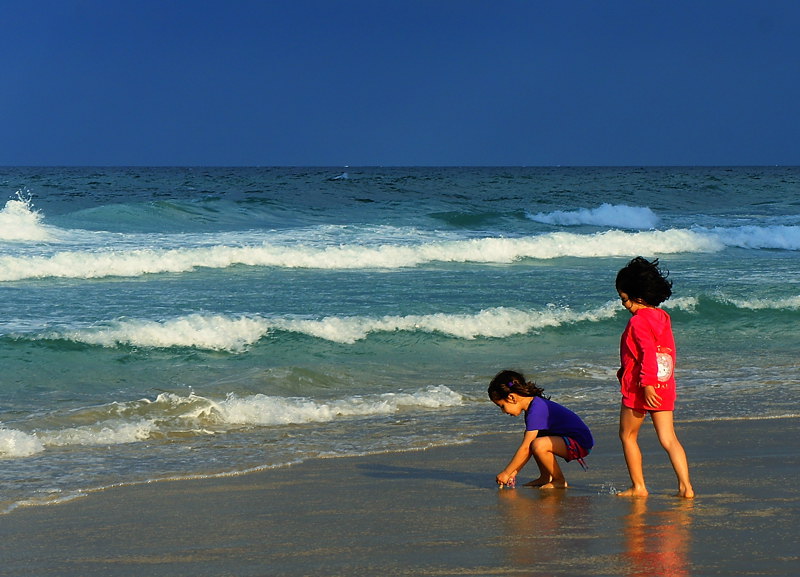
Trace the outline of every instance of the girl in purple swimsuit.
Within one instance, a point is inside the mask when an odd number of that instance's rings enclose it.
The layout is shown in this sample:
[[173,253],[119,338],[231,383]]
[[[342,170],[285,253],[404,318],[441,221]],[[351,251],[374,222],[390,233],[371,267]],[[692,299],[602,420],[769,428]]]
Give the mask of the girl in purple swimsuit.
[[539,477],[525,485],[547,489],[568,487],[567,482],[556,459],[556,455],[567,461],[576,460],[585,468],[584,457],[588,455],[594,443],[590,430],[574,412],[543,396],[543,390],[534,383],[526,381],[522,373],[505,370],[497,374],[489,385],[488,396],[506,415],[517,416],[525,412],[525,431],[521,444],[508,464],[496,477],[496,482],[502,487],[513,487],[518,473],[533,456],[539,470]]

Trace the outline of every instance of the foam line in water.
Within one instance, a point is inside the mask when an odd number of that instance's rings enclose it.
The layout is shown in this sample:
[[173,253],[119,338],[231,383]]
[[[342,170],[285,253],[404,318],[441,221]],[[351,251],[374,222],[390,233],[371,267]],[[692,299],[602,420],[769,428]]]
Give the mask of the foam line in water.
[[243,396],[230,394],[224,399],[213,399],[194,394],[184,396],[171,393],[163,393],[153,400],[144,399],[92,407],[49,419],[61,421],[61,426],[29,433],[14,429],[0,428],[0,458],[26,457],[45,451],[49,447],[88,446],[124,444],[169,437],[173,435],[198,436],[223,433],[247,426],[281,426],[329,422],[339,419],[387,415],[403,411],[435,410],[462,405],[466,402],[463,396],[443,385],[437,385],[414,391],[355,396],[324,400],[301,397],[281,397],[258,394]]
[[387,316],[379,318],[359,317],[347,318],[333,317],[316,320],[283,320],[274,324],[276,328],[305,334],[332,341],[351,344],[376,332],[394,332],[398,331],[436,333],[458,338],[471,340],[479,337],[500,338],[527,333],[533,330],[587,321],[596,321],[614,317],[617,311],[616,303],[609,303],[596,309],[579,313],[570,309],[553,307],[541,311],[499,307],[483,310],[474,314],[449,314],[439,313],[427,315]]
[[[717,252],[729,247],[757,250],[800,250],[800,226],[775,225],[728,228],[651,230],[635,232],[613,230],[591,234],[560,232],[514,238],[504,237],[434,240],[429,235],[420,243],[418,234],[398,232],[392,240],[365,237],[356,241],[342,242],[340,236],[312,240],[307,230],[293,238],[284,234],[278,239],[266,232],[250,234],[250,241],[244,245],[208,244],[222,239],[211,236],[188,239],[174,234],[171,242],[188,242],[193,245],[167,249],[152,248],[170,243],[170,237],[147,235],[126,238],[124,248],[109,250],[110,245],[121,246],[119,239],[112,241],[99,236],[96,244],[76,250],[58,250],[58,243],[49,248],[52,254],[15,254],[8,246],[0,256],[0,282],[40,278],[66,278],[89,279],[109,277],[135,277],[149,274],[190,272],[199,268],[222,269],[238,265],[262,267],[339,270],[366,269],[401,269],[437,263],[514,264],[528,259],[545,260],[559,258],[629,257],[633,245],[639,254],[658,254]],[[44,228],[36,225],[27,237],[32,238],[49,234]],[[273,239],[258,242],[259,237]],[[25,236],[16,229],[15,236]]]
[[[144,348],[190,347],[195,349],[243,353],[268,335],[281,332],[303,335],[342,344],[353,344],[377,333],[420,333],[437,334],[452,338],[471,340],[478,338],[504,338],[573,324],[603,322],[623,313],[618,301],[614,300],[586,310],[549,306],[542,309],[521,309],[510,307],[493,307],[473,313],[436,313],[421,315],[403,315],[303,318],[293,316],[270,318],[258,316],[230,316],[219,314],[192,314],[163,321],[128,319],[107,322],[104,326],[11,336],[33,340],[62,340],[110,348],[129,346]],[[800,310],[800,296],[772,299],[738,299],[719,296],[708,301],[745,310]],[[699,297],[686,296],[672,298],[663,304],[664,308],[694,313],[701,304]]]
[[595,322],[611,318],[619,312],[619,306],[614,300],[599,307],[585,311],[576,311],[568,308],[550,307],[540,310],[525,310],[503,307],[489,308],[476,313],[415,315],[372,317],[326,317],[318,319],[307,319],[291,317],[277,318],[192,314],[166,321],[124,320],[110,322],[106,326],[44,334],[33,338],[41,339],[66,340],[105,347],[130,346],[154,348],[193,347],[200,349],[226,351],[234,353],[242,352],[271,332],[280,331],[295,333],[344,344],[352,344],[378,332],[413,332],[436,333],[460,339],[491,338],[502,338],[541,329],[583,322]]
[[548,213],[525,213],[528,219],[541,223],[562,226],[570,226],[589,225],[594,226],[644,230],[653,229],[659,224],[660,218],[649,208],[624,205],[612,205],[608,203],[604,203],[596,208],[583,208],[570,211],[556,211]]
[[683,230],[632,232],[610,231],[588,235],[561,232],[518,238],[491,237],[459,240],[431,241],[420,244],[385,244],[374,246],[359,244],[341,244],[325,247],[296,245],[284,246],[267,242],[250,246],[224,246],[181,248],[162,250],[148,248],[125,250],[94,249],[58,252],[48,256],[20,256],[6,255],[0,257],[0,281],[13,281],[36,278],[76,278],[133,277],[147,274],[187,272],[201,267],[221,269],[236,265],[267,267],[325,269],[396,269],[413,267],[435,262],[450,263],[510,264],[526,259],[552,259],[562,257],[594,257],[629,256],[632,245],[643,254],[663,254],[689,252],[715,252],[725,247],[712,233]]
[[740,299],[724,299],[723,302],[727,302],[740,309],[761,310],[784,310],[795,311],[800,310],[800,295],[791,297],[763,299],[764,298]]
[[800,249],[800,226],[775,225],[771,226],[748,226],[725,228],[697,229],[702,232],[713,236],[726,246],[750,249],[774,249],[795,251]]
[[105,327],[46,334],[44,338],[61,339],[106,347],[114,347],[121,345],[152,348],[193,347],[201,349],[240,352],[266,335],[271,328],[269,322],[258,317],[191,314],[162,322],[146,320],[124,320],[111,322]]

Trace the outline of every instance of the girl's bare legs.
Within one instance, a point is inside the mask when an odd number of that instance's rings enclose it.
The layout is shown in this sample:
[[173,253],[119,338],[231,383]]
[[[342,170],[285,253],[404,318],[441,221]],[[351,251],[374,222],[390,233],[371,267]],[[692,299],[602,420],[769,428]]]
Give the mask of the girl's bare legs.
[[620,412],[619,436],[622,443],[624,456],[632,484],[630,488],[619,493],[618,496],[644,497],[648,494],[643,475],[642,456],[638,441],[638,434],[644,420],[645,413],[634,410],[622,405]]
[[568,486],[562,471],[556,458],[557,455],[563,458],[567,457],[567,447],[562,437],[546,436],[544,437],[538,437],[533,441],[532,450],[533,456],[539,468],[540,474],[539,478],[525,484],[527,486],[535,486],[543,489],[558,488],[565,488]]
[[679,486],[677,496],[687,498],[694,498],[694,492],[690,481],[687,457],[683,448],[676,435],[674,430],[673,415],[673,411],[655,411],[651,415],[657,435],[662,446],[668,454],[673,468],[677,477]]

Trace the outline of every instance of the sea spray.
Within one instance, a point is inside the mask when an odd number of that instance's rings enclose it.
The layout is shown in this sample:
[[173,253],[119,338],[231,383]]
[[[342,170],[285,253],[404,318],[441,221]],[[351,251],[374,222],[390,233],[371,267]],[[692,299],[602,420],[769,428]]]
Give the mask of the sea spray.
[[596,208],[585,208],[569,211],[557,211],[546,213],[526,214],[527,218],[537,222],[561,226],[572,226],[589,225],[593,226],[643,230],[656,228],[661,220],[649,207],[639,207],[624,205],[613,205],[604,203]]
[[44,444],[40,439],[33,435],[17,430],[5,428],[0,428],[0,458],[28,457],[44,450]]
[[22,191],[18,191],[13,199],[8,200],[0,212],[0,242],[38,242],[50,240],[52,236],[49,228],[42,224],[42,214],[33,209],[33,205],[30,195],[24,197]]

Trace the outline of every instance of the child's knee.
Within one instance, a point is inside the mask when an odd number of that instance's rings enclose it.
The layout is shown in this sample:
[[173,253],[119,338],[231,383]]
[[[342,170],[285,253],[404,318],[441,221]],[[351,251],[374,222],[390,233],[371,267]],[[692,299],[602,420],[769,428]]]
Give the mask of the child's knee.
[[672,436],[668,437],[659,439],[662,447],[667,453],[671,453],[676,450],[682,450],[682,446],[679,441],[677,436]]
[[532,443],[531,449],[534,454],[538,456],[553,452],[553,447],[551,441],[546,437],[537,437]]

